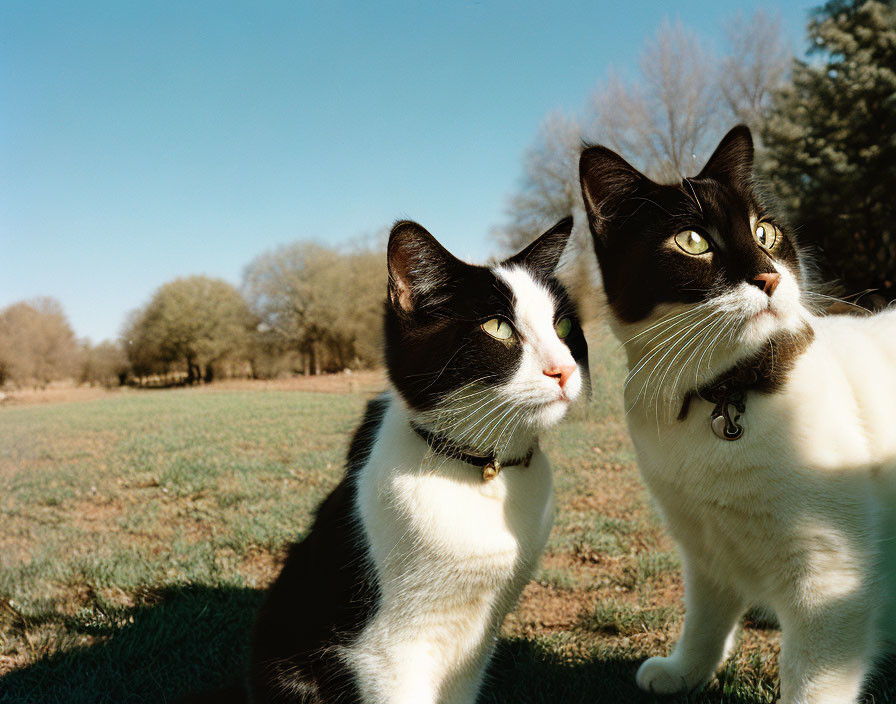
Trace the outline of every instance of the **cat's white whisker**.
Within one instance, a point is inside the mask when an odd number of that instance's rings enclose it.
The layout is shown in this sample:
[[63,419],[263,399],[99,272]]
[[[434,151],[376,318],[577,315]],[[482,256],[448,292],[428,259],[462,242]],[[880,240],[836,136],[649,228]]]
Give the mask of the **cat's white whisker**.
[[660,326],[670,324],[679,319],[686,316],[691,316],[698,315],[700,311],[693,309],[687,309],[687,310],[666,316],[635,335],[622,342],[617,343],[619,346],[624,347],[630,343]]
[[718,321],[714,317],[696,324],[694,329],[682,340],[668,351],[657,363],[656,368],[658,373],[667,357],[672,353],[672,358],[665,366],[658,381],[654,387],[654,392],[651,398],[651,403],[655,404],[655,413],[658,423],[660,415],[660,402],[665,406],[674,402],[676,388],[670,389],[664,398],[665,380],[679,358],[687,352],[693,346],[698,344],[699,336],[708,329],[712,329]]
[[699,389],[702,385],[700,378],[700,369],[703,361],[708,353],[715,349],[720,340],[724,337],[730,337],[731,331],[735,325],[735,321],[723,317],[724,325],[709,344],[705,346],[702,353],[695,366],[695,389]]
[[624,389],[626,388],[635,375],[643,370],[645,364],[650,361],[656,358],[657,355],[661,355],[651,368],[649,373],[636,398],[634,404],[641,398],[641,396],[649,387],[650,382],[655,372],[660,369],[660,366],[667,356],[674,351],[681,342],[687,340],[694,330],[705,322],[701,319],[693,323],[689,323],[684,329],[676,331],[668,338],[664,340],[662,344],[658,344],[647,358],[634,371],[630,373],[626,381]]
[[[516,407],[512,404],[506,402],[508,407],[501,416],[491,421],[483,427],[477,436],[469,443],[474,446],[490,437],[490,434],[493,434],[493,429],[499,428],[502,421],[510,413],[514,411]],[[486,444],[494,447],[495,443],[486,443]]]
[[[702,344],[705,336],[713,331],[718,323],[718,318],[711,318],[703,323],[699,323],[688,333],[688,342],[674,346],[675,356],[668,365],[663,376],[655,388],[654,399],[657,406],[657,417],[659,417],[659,396],[663,392],[666,374],[674,367],[674,363],[693,346],[694,350],[692,354],[696,353]],[[667,401],[670,406],[674,403],[680,392],[676,381],[667,394]],[[662,363],[661,359],[654,369],[658,371]],[[684,369],[687,363],[679,368]]]
[[[708,326],[700,336],[693,344],[693,349],[688,357],[679,366],[678,372],[671,384],[668,396],[667,413],[675,413],[674,405],[683,398],[684,393],[679,386],[679,382],[687,369],[689,364],[704,346],[704,342],[712,336],[717,335],[720,330],[724,328],[725,322],[725,318],[718,318],[713,321],[712,325]],[[665,381],[661,380],[660,385]]]

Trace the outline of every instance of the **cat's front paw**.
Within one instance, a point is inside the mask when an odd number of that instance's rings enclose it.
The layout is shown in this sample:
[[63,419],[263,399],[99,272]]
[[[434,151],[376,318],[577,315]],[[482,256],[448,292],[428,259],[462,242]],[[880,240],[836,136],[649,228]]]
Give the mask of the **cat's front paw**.
[[656,694],[671,694],[688,691],[697,683],[691,682],[678,661],[670,657],[652,657],[643,663],[639,668],[636,675],[636,684],[643,690]]

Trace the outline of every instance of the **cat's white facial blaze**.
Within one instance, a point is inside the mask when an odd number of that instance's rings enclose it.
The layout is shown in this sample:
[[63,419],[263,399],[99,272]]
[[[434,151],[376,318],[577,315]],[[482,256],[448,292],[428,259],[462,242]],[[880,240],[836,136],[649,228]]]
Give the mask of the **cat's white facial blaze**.
[[[780,333],[797,333],[804,324],[808,315],[800,300],[800,291],[795,275],[781,262],[772,262],[780,277],[774,292],[770,296],[756,286],[745,282],[739,284],[726,293],[712,300],[716,315],[727,316],[742,323],[732,340],[733,345],[743,347],[739,352],[745,357],[756,352],[773,336]],[[731,350],[737,355],[738,349]]]
[[560,420],[566,412],[570,403],[578,397],[582,388],[581,373],[568,347],[559,337],[555,326],[557,314],[556,302],[550,291],[523,268],[498,267],[494,272],[506,282],[513,293],[516,332],[522,351],[519,368],[507,383],[495,390],[499,396],[528,408],[528,425],[535,430],[546,428]]
[[491,271],[507,286],[512,302],[512,335],[505,340],[494,334],[499,328],[491,319],[477,332],[518,348],[516,366],[501,383],[495,383],[491,377],[471,382],[443,398],[435,409],[417,414],[416,421],[450,437],[457,443],[481,451],[490,451],[503,461],[525,455],[540,432],[561,420],[571,403],[582,393],[583,377],[570,349],[557,332],[557,321],[563,317],[552,291],[525,268],[516,266],[498,266]]

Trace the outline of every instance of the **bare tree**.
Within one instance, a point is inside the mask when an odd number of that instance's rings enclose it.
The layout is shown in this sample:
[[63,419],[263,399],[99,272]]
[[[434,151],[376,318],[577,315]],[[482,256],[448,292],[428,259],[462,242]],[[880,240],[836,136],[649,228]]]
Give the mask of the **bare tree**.
[[740,16],[728,25],[724,54],[713,54],[694,32],[678,21],[665,21],[640,54],[638,77],[630,79],[613,72],[593,95],[581,120],[554,113],[546,119],[524,159],[524,171],[519,191],[508,199],[506,224],[492,230],[496,240],[508,251],[530,242],[546,225],[572,213],[577,219],[577,230],[572,240],[584,247],[579,227],[582,210],[578,184],[577,163],[582,140],[612,147],[652,178],[670,183],[698,170],[723,132],[738,120],[757,126],[769,97],[786,75],[788,60],[778,21],[761,11],[745,19]]
[[721,102],[716,73],[713,69],[719,60],[704,48],[697,35],[679,21],[666,20],[644,49],[639,60],[641,79],[627,84],[615,75],[593,95],[586,136],[591,141],[605,144],[619,151],[651,177],[664,181],[677,180],[693,170],[696,158],[707,154],[721,129]]
[[577,179],[572,179],[571,175],[576,173],[582,142],[582,128],[578,122],[558,111],[548,115],[542,123],[534,141],[524,154],[523,173],[518,192],[511,196],[506,208],[508,220],[506,224],[493,229],[492,235],[506,251],[514,250],[531,241],[558,220],[577,212],[585,212]]
[[747,123],[757,137],[763,122],[763,115],[770,106],[772,97],[788,80],[793,57],[782,35],[780,18],[759,9],[746,18],[740,12],[725,25],[726,54],[721,62],[721,72],[718,81],[730,121]]
[[305,374],[356,366],[370,366],[379,360],[382,303],[385,290],[385,255],[378,249],[364,247],[345,251],[310,242],[297,242],[259,255],[245,268],[243,290],[253,312],[260,322],[256,342],[259,356],[299,353]]

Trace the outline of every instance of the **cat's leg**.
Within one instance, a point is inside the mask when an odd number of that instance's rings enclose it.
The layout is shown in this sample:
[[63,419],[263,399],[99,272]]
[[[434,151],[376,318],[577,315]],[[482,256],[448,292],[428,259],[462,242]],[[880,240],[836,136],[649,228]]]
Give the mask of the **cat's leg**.
[[474,704],[477,699],[480,688],[481,690],[485,670],[484,666],[475,677],[468,677],[459,682],[448,691],[440,700],[440,704]]
[[876,644],[873,601],[850,594],[850,596],[830,599],[827,608],[806,609],[782,614],[782,641],[780,661],[781,704],[850,704],[859,700],[864,681],[874,661]]
[[491,645],[487,647],[470,663],[466,666],[461,674],[452,680],[443,693],[440,704],[472,704],[476,701],[484,680],[486,669],[494,651],[494,640]]
[[668,694],[690,690],[708,681],[721,663],[730,653],[734,642],[735,628],[744,610],[744,602],[740,595],[723,587],[700,572],[686,564],[684,569],[686,614],[682,634],[671,656],[650,658],[641,665],[636,676],[637,684],[641,689],[659,694]]
[[356,668],[363,701],[367,704],[437,704],[439,700],[439,665],[433,658],[431,644],[424,640],[396,637],[395,641],[373,653],[364,656],[364,661],[356,660]]

